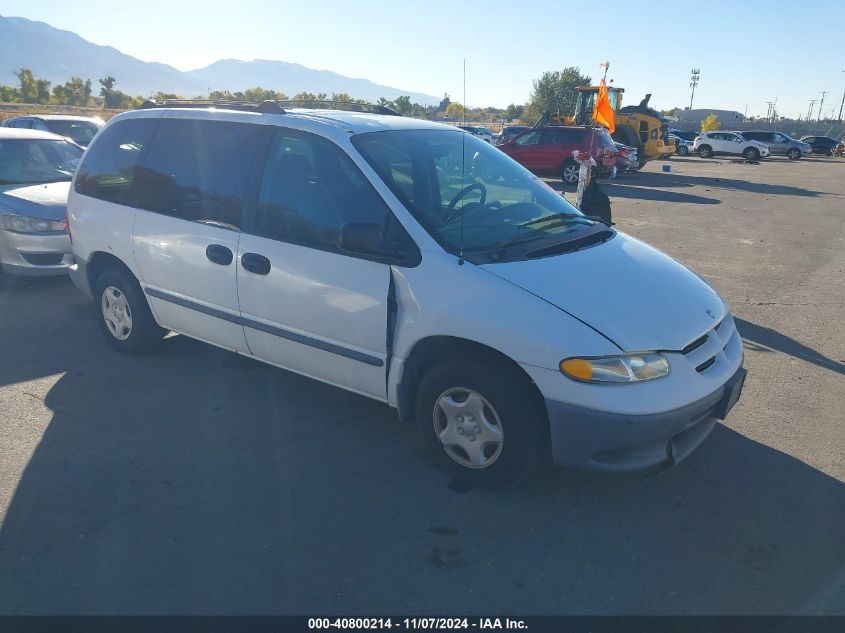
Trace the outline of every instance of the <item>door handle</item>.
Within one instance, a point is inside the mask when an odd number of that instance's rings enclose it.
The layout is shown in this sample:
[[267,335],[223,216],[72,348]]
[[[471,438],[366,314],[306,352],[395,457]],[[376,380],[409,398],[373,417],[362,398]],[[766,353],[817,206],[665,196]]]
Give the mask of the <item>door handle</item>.
[[244,269],[250,272],[261,275],[267,275],[271,269],[271,264],[269,259],[262,255],[254,253],[244,253],[241,258],[241,264]]
[[206,249],[206,256],[213,263],[225,266],[231,264],[233,260],[233,254],[232,250],[225,246],[218,244],[209,244]]

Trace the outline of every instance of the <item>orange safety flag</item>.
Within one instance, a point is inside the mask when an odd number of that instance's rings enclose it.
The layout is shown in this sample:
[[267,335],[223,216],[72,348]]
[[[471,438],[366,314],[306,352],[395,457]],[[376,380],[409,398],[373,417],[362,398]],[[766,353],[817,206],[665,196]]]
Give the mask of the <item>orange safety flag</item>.
[[613,109],[609,101],[607,85],[604,79],[602,79],[599,88],[597,98],[592,116],[592,119],[596,122],[607,127],[611,135],[615,130],[615,119]]

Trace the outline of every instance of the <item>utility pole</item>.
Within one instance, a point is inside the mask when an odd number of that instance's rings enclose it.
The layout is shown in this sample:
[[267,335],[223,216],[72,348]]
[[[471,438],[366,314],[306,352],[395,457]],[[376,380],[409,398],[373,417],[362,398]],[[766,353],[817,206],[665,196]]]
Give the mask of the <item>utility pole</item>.
[[768,122],[771,122],[774,110],[774,105],[775,107],[776,102],[767,102],[768,110],[767,108],[767,113],[766,117]]
[[744,112],[743,119],[747,119],[747,112],[748,104],[745,104],[745,108]]
[[812,113],[813,107],[816,101],[817,100],[810,100],[809,105],[807,121],[808,123],[812,121]]
[[829,93],[829,91],[821,91],[820,93],[822,96],[820,104],[818,119],[820,121],[821,121],[822,109],[825,95]]
[[699,82],[700,69],[695,68],[691,70],[691,81],[690,85],[691,89],[691,96],[689,109],[692,110],[694,94],[695,89]]
[[[841,124],[842,121],[843,106],[845,106],[845,93],[844,91],[842,101],[840,105],[840,107],[838,119]],[[845,70],[842,70],[842,72],[845,72]]]

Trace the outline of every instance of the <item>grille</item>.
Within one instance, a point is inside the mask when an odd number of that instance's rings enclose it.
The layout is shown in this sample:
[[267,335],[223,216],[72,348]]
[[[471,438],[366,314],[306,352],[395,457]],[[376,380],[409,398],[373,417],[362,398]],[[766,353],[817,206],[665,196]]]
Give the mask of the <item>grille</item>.
[[696,367],[696,371],[700,373],[703,372],[715,363],[717,357],[713,356],[707,360]]
[[708,335],[706,334],[692,342],[685,347],[681,351],[682,354],[686,355],[705,344],[708,339]]
[[64,255],[61,253],[36,254],[30,253],[21,253],[22,257],[30,264],[43,266],[50,265],[58,265],[62,262]]

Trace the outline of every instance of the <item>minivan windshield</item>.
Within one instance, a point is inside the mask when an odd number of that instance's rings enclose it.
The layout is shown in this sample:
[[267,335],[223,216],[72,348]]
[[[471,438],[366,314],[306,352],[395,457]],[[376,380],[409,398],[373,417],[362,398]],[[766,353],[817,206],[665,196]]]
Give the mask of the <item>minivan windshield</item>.
[[33,139],[2,139],[0,143],[0,185],[21,184],[37,184],[60,181],[70,181],[83,151],[77,146],[63,140]]
[[455,254],[462,252],[473,263],[520,259],[541,248],[546,251],[559,244],[578,241],[592,233],[608,230],[582,214],[556,191],[499,150],[469,134],[450,130],[395,130],[358,134],[351,141],[388,187],[444,249]]

